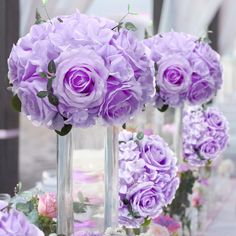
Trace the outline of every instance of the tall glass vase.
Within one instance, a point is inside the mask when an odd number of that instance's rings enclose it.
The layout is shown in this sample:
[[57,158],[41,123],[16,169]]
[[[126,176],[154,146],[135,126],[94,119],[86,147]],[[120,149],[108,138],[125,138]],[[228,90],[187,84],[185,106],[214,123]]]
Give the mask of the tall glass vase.
[[75,232],[76,234],[85,233],[103,233],[107,227],[116,227],[118,224],[118,135],[119,129],[116,127],[107,127],[95,126],[91,128],[84,129],[74,128],[71,133],[64,137],[58,137],[58,234],[62,234],[67,236],[71,236]]
[[58,210],[57,221],[57,233],[68,236],[72,235],[73,229],[73,206],[72,201],[73,203],[72,192],[72,160],[71,156],[72,152],[72,139],[71,134],[62,137],[60,136],[57,137],[57,161],[58,165],[57,172],[57,206]]

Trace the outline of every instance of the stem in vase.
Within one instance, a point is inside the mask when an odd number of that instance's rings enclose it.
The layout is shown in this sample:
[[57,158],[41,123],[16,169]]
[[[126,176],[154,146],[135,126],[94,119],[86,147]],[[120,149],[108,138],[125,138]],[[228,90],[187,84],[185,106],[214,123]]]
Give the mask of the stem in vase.
[[105,210],[104,223],[105,231],[108,227],[112,227],[116,228],[118,225],[118,208],[119,204],[118,185],[118,153],[119,155],[118,148],[118,140],[119,130],[117,127],[111,126],[113,127],[107,127],[107,130],[105,144],[105,165],[104,169],[105,175]]
[[179,161],[182,160],[183,157],[182,152],[182,137],[183,119],[183,112],[184,106],[180,106],[180,107],[175,109],[175,121],[176,129],[174,137],[174,146],[175,152]]

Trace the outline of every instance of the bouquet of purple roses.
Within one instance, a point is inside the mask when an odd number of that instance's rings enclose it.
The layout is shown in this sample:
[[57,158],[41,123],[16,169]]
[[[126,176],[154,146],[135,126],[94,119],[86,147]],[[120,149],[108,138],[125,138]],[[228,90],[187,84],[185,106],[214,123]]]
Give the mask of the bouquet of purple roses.
[[184,160],[195,166],[204,166],[204,165],[218,157],[226,147],[228,143],[229,138],[228,131],[228,124],[226,118],[215,108],[209,108],[205,109],[201,107],[197,107],[193,108],[189,108],[185,113],[183,120],[183,150]]
[[8,60],[10,86],[14,94],[13,103],[18,110],[23,112],[37,126],[43,125],[51,129],[57,130],[59,134],[65,134],[69,132],[72,126],[81,127],[87,127],[95,124],[96,119],[100,119],[106,124],[121,124],[125,122],[139,110],[150,99],[154,91],[153,74],[153,64],[146,55],[145,46],[137,40],[132,32],[124,28],[117,27],[117,23],[104,18],[86,16],[78,12],[72,15],[56,17],[46,22],[38,19],[38,24],[33,26],[28,34],[20,39],[13,47]]
[[222,82],[222,70],[218,55],[208,44],[208,43],[191,35],[172,31],[167,33],[159,34],[151,38],[144,40],[144,42],[150,49],[150,54],[152,59],[156,64],[156,91],[155,102],[157,107],[167,106],[176,107],[180,105],[185,101],[192,105],[201,104],[209,101],[215,95],[217,90],[220,89]]
[[124,130],[119,134],[119,174],[120,183],[119,194],[120,198],[119,219],[119,223],[124,226],[133,228],[139,228],[143,223],[155,218],[162,212],[162,208],[172,201],[179,184],[179,180],[177,174],[176,158],[171,150],[161,137],[154,135],[147,136],[142,133],[134,133]]

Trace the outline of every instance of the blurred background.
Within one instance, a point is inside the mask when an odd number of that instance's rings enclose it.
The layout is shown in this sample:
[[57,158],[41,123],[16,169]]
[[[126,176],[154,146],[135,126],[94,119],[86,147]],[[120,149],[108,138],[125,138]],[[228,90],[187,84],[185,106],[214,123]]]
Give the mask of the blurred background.
[[[236,162],[236,95],[235,91],[236,87],[236,29],[235,24],[236,4],[236,0],[113,0],[48,0],[47,7],[48,14],[52,17],[60,15],[73,13],[77,9],[81,12],[91,15],[97,15],[107,17],[118,21],[126,14],[128,3],[131,7],[131,11],[139,13],[137,16],[130,16],[132,21],[139,29],[137,33],[139,38],[143,39],[145,28],[150,33],[164,32],[172,29],[193,34],[199,37],[206,35],[208,31],[213,31],[209,35],[212,47],[221,54],[224,71],[224,84],[215,102],[220,108],[227,118],[230,124],[230,145],[224,155],[224,159],[223,164],[218,166],[216,171],[220,179],[226,172],[230,179],[236,175],[234,166]],[[43,184],[54,185],[54,181],[56,165],[56,135],[52,132],[43,127],[34,127],[26,117],[18,114],[11,109],[10,102],[11,94],[5,89],[7,86],[7,67],[6,63],[12,44],[16,42],[19,37],[26,34],[35,20],[35,12],[37,8],[43,18],[47,18],[45,10],[40,0],[0,0],[0,75],[1,76],[0,85],[0,192],[5,192],[12,193],[16,184],[21,180],[24,189],[29,189],[37,185]],[[233,209],[222,208],[226,211],[222,214],[222,219],[218,219],[219,222],[227,222],[222,225],[217,225],[217,219],[213,231],[203,235],[220,235],[217,227],[223,228],[223,233],[228,232],[225,236],[232,236],[236,234],[236,213],[235,199],[236,193],[230,201]],[[228,218],[233,210],[234,218]],[[233,184],[227,193],[231,193]],[[218,191],[224,192],[224,188]]]

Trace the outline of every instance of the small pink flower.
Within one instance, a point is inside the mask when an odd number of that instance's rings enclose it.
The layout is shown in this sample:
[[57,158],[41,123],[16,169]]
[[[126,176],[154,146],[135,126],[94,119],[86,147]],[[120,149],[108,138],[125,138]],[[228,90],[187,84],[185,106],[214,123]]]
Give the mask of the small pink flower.
[[163,226],[156,224],[152,226],[151,231],[155,236],[170,236],[170,235],[167,228]]
[[192,199],[191,203],[192,201],[192,206],[196,208],[198,208],[202,206],[203,204],[203,198],[201,194],[202,193],[196,192],[194,194],[193,192]]
[[167,215],[162,215],[158,216],[156,219],[155,218],[153,222],[158,225],[160,225],[168,229],[169,233],[174,234],[172,233],[177,233],[181,226],[180,222],[179,222],[173,218]]
[[45,216],[51,218],[56,218],[57,212],[57,208],[56,195],[53,193],[47,193],[43,195],[41,195],[39,196],[38,211],[40,215]]

